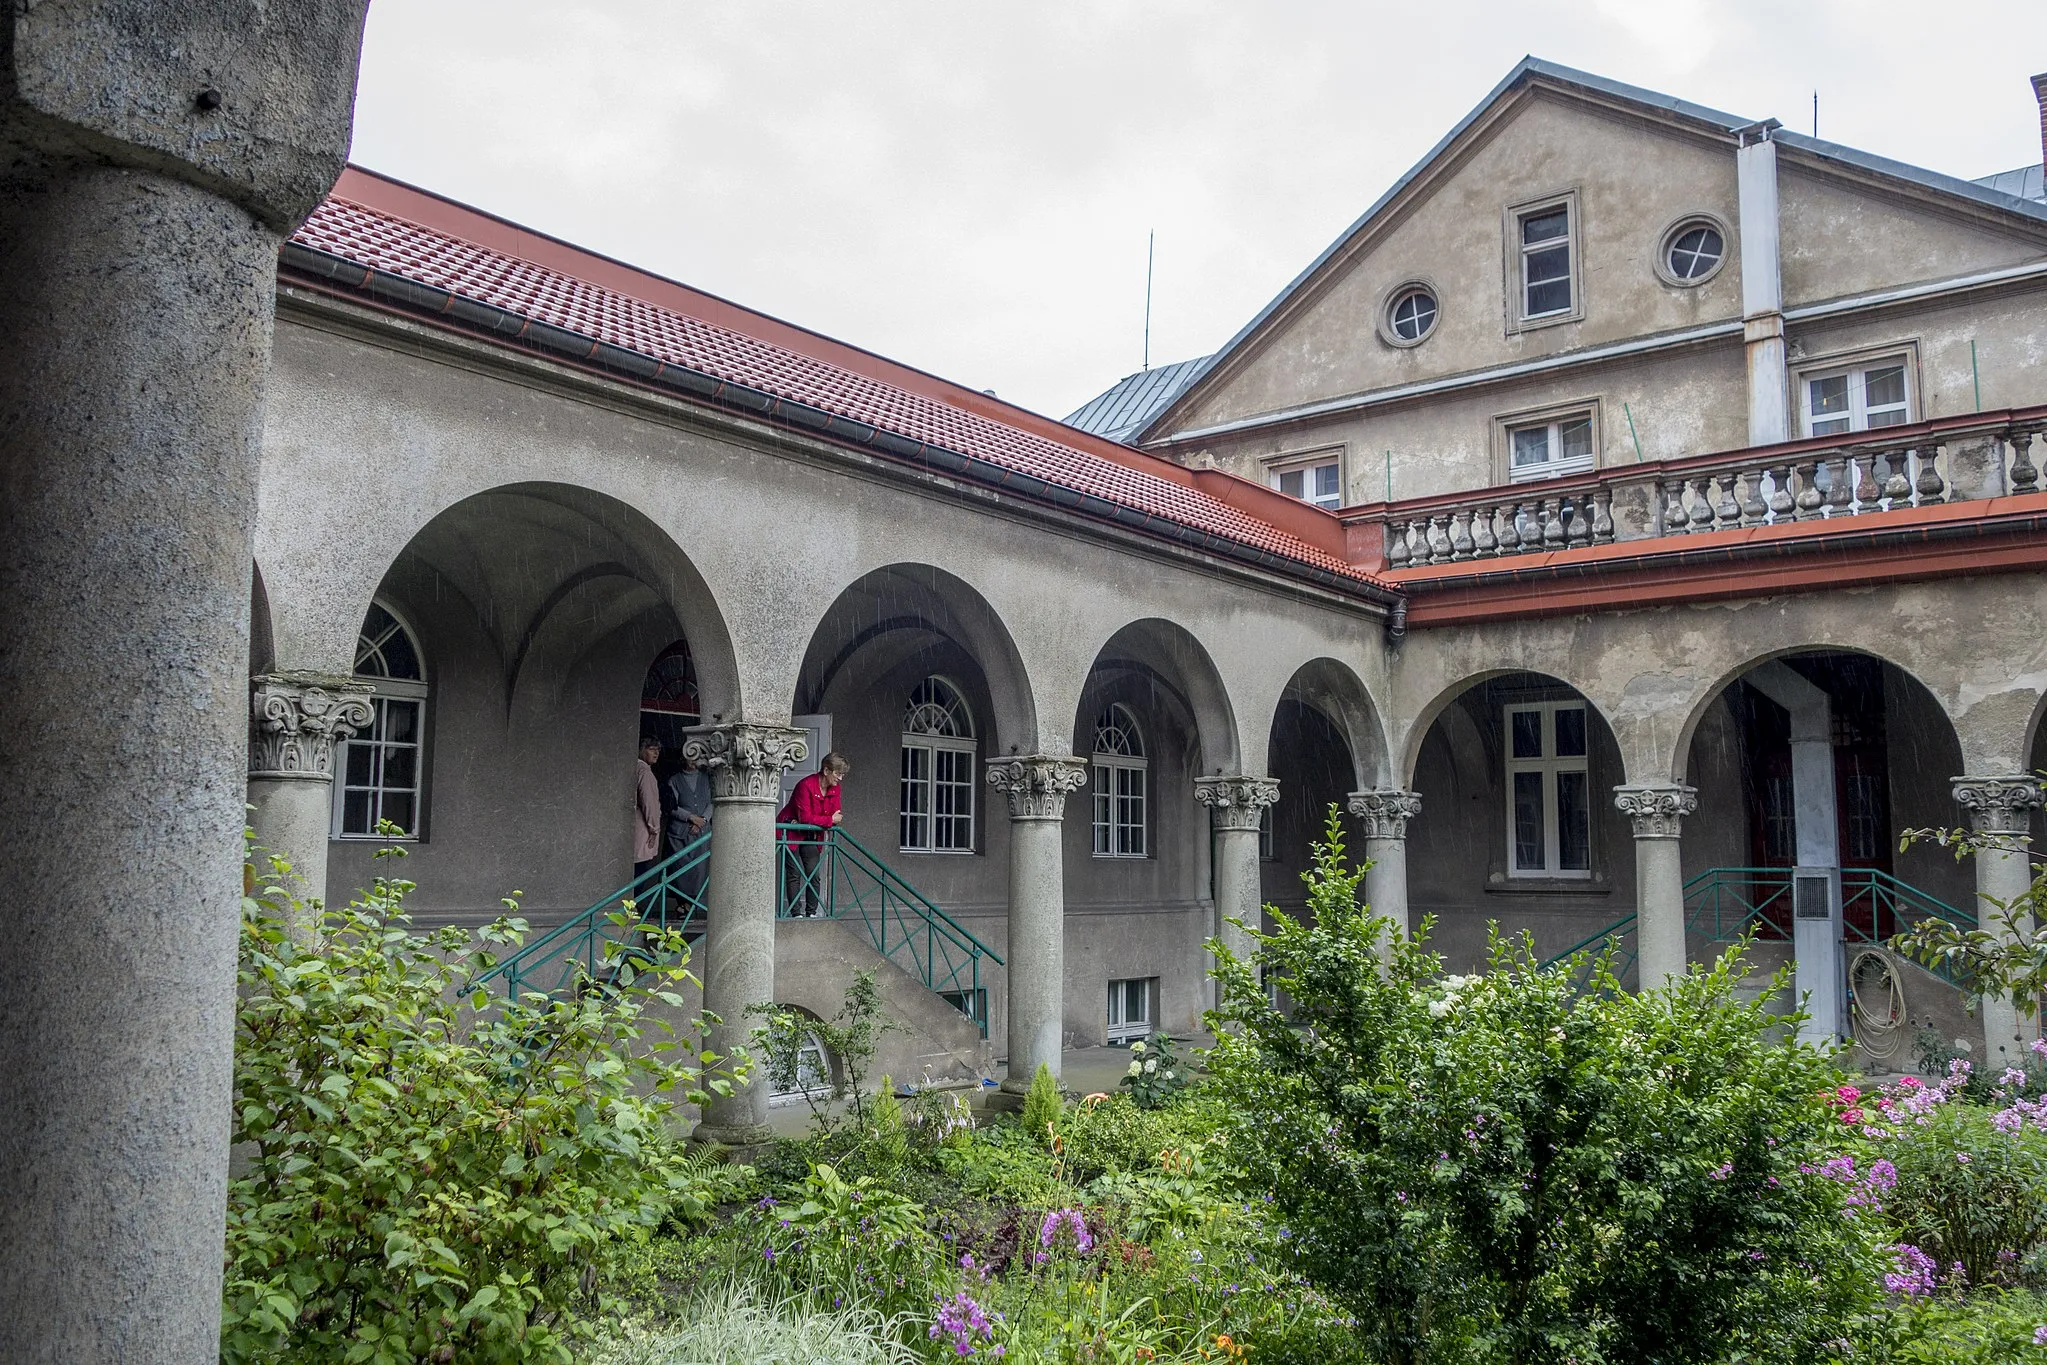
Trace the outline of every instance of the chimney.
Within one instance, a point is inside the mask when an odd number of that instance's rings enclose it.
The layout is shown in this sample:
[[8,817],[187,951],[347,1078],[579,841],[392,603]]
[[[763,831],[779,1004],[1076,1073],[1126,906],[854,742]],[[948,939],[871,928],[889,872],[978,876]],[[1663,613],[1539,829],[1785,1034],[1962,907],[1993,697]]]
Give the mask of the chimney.
[[2047,174],[2047,72],[2031,76],[2031,81],[2039,107],[2043,158],[2043,174]]

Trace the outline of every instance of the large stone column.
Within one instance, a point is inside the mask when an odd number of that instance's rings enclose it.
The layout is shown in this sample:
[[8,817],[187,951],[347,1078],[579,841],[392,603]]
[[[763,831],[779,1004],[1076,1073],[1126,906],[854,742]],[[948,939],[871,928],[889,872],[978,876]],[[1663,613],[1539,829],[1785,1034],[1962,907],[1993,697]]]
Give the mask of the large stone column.
[[1632,819],[1636,858],[1638,981],[1641,989],[1655,988],[1687,971],[1687,949],[1680,839],[1682,818],[1697,809],[1697,789],[1679,783],[1642,783],[1615,787],[1616,806]]
[[[2001,923],[2001,905],[2008,905],[2024,894],[2033,880],[2028,857],[2032,812],[2043,805],[2042,780],[2028,773],[1953,778],[1953,798],[1968,812],[1974,832],[1990,842],[1974,856],[1978,900],[1974,913],[1985,928],[2008,939],[2013,931],[2029,935],[2034,927],[2029,915],[2009,927]],[[1981,1009],[1986,1041],[1985,1065],[1994,1071],[2021,1063],[2031,1042],[2040,1035],[2039,1017],[2023,1015],[2012,998],[1984,996]]]
[[0,1361],[153,1363],[217,1360],[247,738],[251,538],[261,405],[270,359],[275,264],[282,237],[331,186],[346,157],[364,0],[267,5],[257,0],[104,0],[8,6],[0,55],[0,431],[0,830],[0,1305]]
[[[808,755],[805,731],[781,726],[734,724],[692,731],[683,752],[710,773],[714,806],[713,836],[709,857],[705,954],[702,970],[705,1008],[721,1020],[709,1034],[709,1046],[727,1057],[745,1045],[754,1025],[745,1010],[775,1000],[775,935],[778,885],[775,822],[783,773]],[[757,1058],[753,1076],[730,1095],[714,1098],[694,1137],[740,1147],[771,1137],[767,1122],[768,1076]]]
[[[1194,798],[1210,811],[1213,835],[1215,924],[1212,933],[1240,960],[1248,960],[1256,946],[1248,930],[1260,926],[1263,901],[1259,860],[1259,835],[1264,812],[1278,800],[1279,784],[1274,778],[1217,775],[1195,779]],[[1245,928],[1230,921],[1241,921]]]
[[260,675],[252,680],[249,744],[248,800],[259,857],[266,853],[288,861],[307,901],[324,901],[336,745],[369,727],[373,717],[369,686],[346,677],[302,672]]
[[1398,789],[1369,789],[1349,794],[1347,810],[1362,821],[1365,837],[1365,854],[1370,863],[1365,880],[1366,899],[1374,914],[1388,918],[1404,935],[1412,930],[1409,914],[1405,842],[1407,821],[1419,815],[1422,801],[1419,793]]
[[1039,1064],[1049,1065],[1055,1077],[1060,1073],[1063,1027],[1063,812],[1068,795],[1086,783],[1086,765],[1076,758],[1040,754],[1005,758],[991,763],[986,776],[991,787],[1006,794],[1011,819],[1007,965],[1008,989],[1007,1014],[1008,1066],[1002,1089],[1015,1094],[1027,1091]]

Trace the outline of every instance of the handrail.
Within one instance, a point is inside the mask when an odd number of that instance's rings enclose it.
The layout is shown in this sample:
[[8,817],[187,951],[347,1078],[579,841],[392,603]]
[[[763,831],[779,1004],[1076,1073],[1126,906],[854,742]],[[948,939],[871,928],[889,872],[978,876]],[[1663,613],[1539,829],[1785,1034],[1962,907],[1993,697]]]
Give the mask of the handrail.
[[[1002,966],[1004,959],[948,915],[845,830],[802,824],[778,824],[778,917],[860,918],[876,950],[935,992],[947,995],[987,1036],[981,966],[983,959]],[[803,851],[813,848],[816,855],[808,859]]]
[[503,980],[507,994],[514,998],[531,991],[554,995],[585,981],[596,981],[631,958],[645,959],[645,940],[676,929],[688,936],[704,913],[705,879],[712,835],[708,830],[625,885],[526,944],[478,978],[478,986]]
[[[1733,942],[1759,922],[1769,931],[1758,936],[1775,942],[1790,939],[1789,927],[1769,917],[1779,911],[1789,920],[1794,869],[1786,867],[1715,867],[1700,872],[1684,884],[1688,936],[1702,935],[1711,943]],[[1841,868],[1844,942],[1880,944],[1890,939],[1879,918],[1885,912],[1901,923],[1932,917],[1942,918],[1963,928],[1976,928],[1976,918],[1880,868]],[[1615,922],[1538,964],[1545,969],[1565,963],[1577,954],[1633,932],[1638,917],[1632,911]],[[1870,923],[1865,928],[1851,912],[1867,901]],[[1930,969],[1953,985],[1965,984],[1943,969]],[[1632,947],[1623,956],[1627,962],[1635,960]]]

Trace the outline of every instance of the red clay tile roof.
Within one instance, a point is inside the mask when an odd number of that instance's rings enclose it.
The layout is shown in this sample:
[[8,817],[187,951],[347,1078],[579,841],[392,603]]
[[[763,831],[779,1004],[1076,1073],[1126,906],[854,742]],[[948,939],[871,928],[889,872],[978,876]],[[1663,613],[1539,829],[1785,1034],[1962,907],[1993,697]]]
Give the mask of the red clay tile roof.
[[[665,281],[646,277],[672,299],[694,307],[687,313],[585,277],[625,275],[616,262],[582,252],[592,269],[571,273],[452,233],[345,196],[351,190],[419,192],[352,170],[292,238],[302,245],[734,384],[743,385],[1139,511],[1356,581],[1385,586],[1375,575],[1273,524],[1184,483],[1079,448],[1088,439],[1077,432],[1072,444],[798,349],[788,342],[875,359]],[[479,236],[525,231],[440,200],[432,217],[457,211],[475,216]],[[531,233],[537,254],[564,256],[564,245]],[[744,331],[700,314],[763,324]],[[905,369],[907,383],[933,388],[930,377]]]

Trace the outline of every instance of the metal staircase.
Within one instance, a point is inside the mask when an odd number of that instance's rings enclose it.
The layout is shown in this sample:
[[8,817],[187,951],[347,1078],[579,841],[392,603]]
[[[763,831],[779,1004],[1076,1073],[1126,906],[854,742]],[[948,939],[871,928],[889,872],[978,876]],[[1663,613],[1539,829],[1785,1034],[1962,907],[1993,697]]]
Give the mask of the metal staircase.
[[[1688,937],[1701,937],[1712,943],[1732,942],[1752,929],[1760,941],[1790,942],[1793,869],[1780,867],[1710,867],[1685,883]],[[1975,917],[1882,870],[1866,868],[1842,868],[1843,942],[1878,945],[1922,919],[1939,917],[1968,930],[1978,926]],[[1615,941],[1614,976],[1623,977],[1636,963],[1635,913],[1631,913],[1541,963],[1546,968],[1564,964],[1578,953]],[[1931,970],[1950,985],[1965,986],[1944,966]],[[1590,964],[1582,971],[1589,985]]]
[[[843,830],[788,824],[777,828],[777,916],[788,919],[813,909],[818,917],[858,923],[878,953],[972,1018],[985,1038],[987,1027],[982,963],[1003,964],[1003,960]],[[712,834],[707,832],[614,892],[527,943],[481,977],[478,983],[515,997],[526,993],[563,994],[611,980],[627,964],[649,961],[649,944],[672,929],[693,941],[703,934],[708,911],[704,901]],[[815,848],[814,862],[798,854]]]

